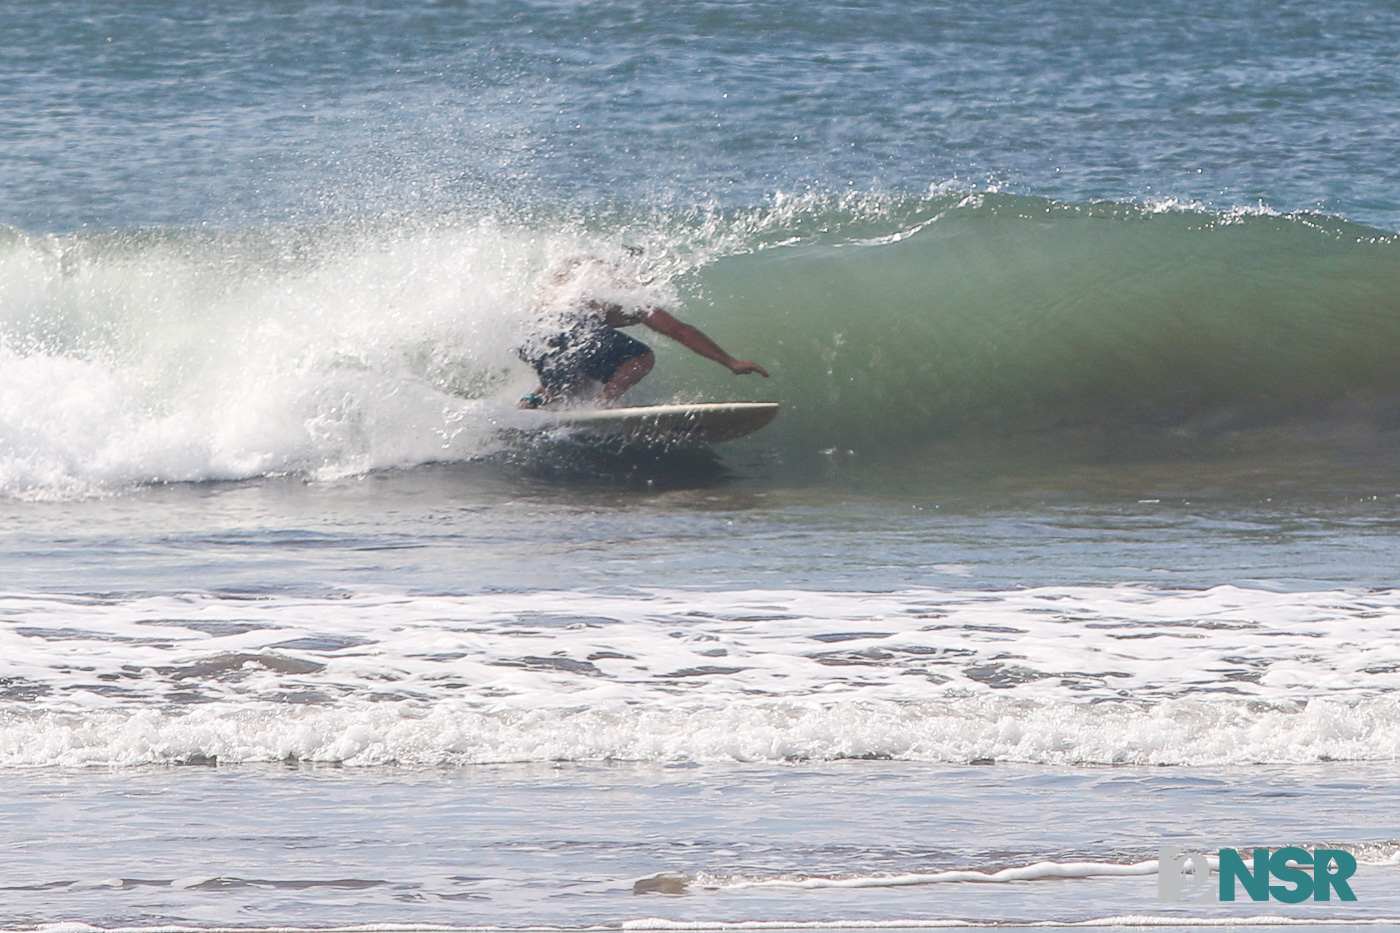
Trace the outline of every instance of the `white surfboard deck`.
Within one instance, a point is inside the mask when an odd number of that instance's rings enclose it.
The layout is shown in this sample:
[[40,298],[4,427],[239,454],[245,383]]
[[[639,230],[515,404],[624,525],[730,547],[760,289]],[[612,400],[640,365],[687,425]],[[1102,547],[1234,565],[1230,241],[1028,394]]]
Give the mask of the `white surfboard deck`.
[[551,424],[579,429],[593,435],[643,440],[679,440],[712,443],[738,438],[755,432],[773,420],[781,406],[775,402],[734,402],[730,403],[678,404],[625,408],[591,409],[538,410],[541,415],[548,417]]

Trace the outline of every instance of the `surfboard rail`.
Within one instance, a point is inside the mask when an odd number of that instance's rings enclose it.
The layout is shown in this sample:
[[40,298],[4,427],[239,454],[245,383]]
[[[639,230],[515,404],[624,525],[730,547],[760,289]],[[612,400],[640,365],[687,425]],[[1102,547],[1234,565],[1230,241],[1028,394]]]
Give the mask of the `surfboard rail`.
[[537,410],[550,417],[551,424],[577,427],[591,434],[612,437],[716,443],[748,435],[764,427],[776,417],[781,404],[774,402],[730,402],[726,403],[674,404],[621,408]]

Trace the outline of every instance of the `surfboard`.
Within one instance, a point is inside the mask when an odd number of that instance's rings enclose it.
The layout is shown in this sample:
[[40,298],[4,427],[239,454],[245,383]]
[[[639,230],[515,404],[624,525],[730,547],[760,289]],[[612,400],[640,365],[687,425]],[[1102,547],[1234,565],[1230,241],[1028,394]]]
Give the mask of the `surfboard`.
[[715,443],[748,435],[764,427],[774,419],[780,407],[777,402],[733,402],[729,403],[679,404],[624,408],[596,409],[536,410],[549,418],[551,424],[575,428],[592,435],[626,439]]

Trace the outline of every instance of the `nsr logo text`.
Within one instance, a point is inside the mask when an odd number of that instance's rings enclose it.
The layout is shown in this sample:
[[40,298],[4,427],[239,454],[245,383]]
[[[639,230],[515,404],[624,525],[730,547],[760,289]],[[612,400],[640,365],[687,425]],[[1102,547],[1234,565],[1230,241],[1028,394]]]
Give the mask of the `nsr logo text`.
[[[1203,854],[1186,853],[1178,848],[1164,847],[1159,850],[1159,902],[1191,900],[1198,902],[1235,901],[1237,881],[1253,901],[1266,901],[1272,898],[1287,903],[1299,903],[1311,897],[1315,901],[1330,901],[1334,891],[1341,901],[1357,900],[1348,883],[1358,867],[1354,856],[1342,850],[1318,849],[1312,852],[1296,847],[1253,850],[1252,867],[1248,867],[1235,849],[1220,849],[1218,855],[1218,886],[1210,885],[1210,860]],[[1270,884],[1271,877],[1282,883]]]

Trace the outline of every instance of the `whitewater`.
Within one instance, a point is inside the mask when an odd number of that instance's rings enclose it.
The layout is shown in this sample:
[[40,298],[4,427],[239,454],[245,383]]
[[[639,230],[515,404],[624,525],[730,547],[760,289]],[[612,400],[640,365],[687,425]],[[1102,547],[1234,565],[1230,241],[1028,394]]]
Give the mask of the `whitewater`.
[[[263,599],[248,607],[209,597],[90,600],[0,599],[1,646],[11,665],[3,693],[28,701],[0,721],[0,767],[295,761],[427,767],[530,761],[768,761],[864,759],[1162,765],[1390,760],[1400,739],[1394,695],[1400,652],[1385,640],[1400,620],[1400,598],[1394,593],[1260,594],[1223,586],[1204,592],[1171,593],[1133,589],[1043,589],[1007,593],[930,591],[860,594],[763,591],[493,594],[468,599],[348,594],[340,601]],[[79,669],[63,662],[77,652],[86,660]]]
[[[1396,762],[1400,754],[1400,494],[1400,217],[1395,9],[1386,2],[1112,5],[876,3],[561,3],[97,4],[0,9],[0,462],[0,931],[495,931],[994,928],[1382,928],[1400,924]],[[515,407],[536,380],[515,351],[535,333],[539,284],[558,263],[583,256],[627,264],[641,290],[774,378],[741,380],[645,329],[658,363],[629,402],[778,401],[782,414],[759,434],[724,445],[610,446]],[[1160,901],[1158,851],[1295,846],[1343,850],[1357,860],[1356,901]]]

